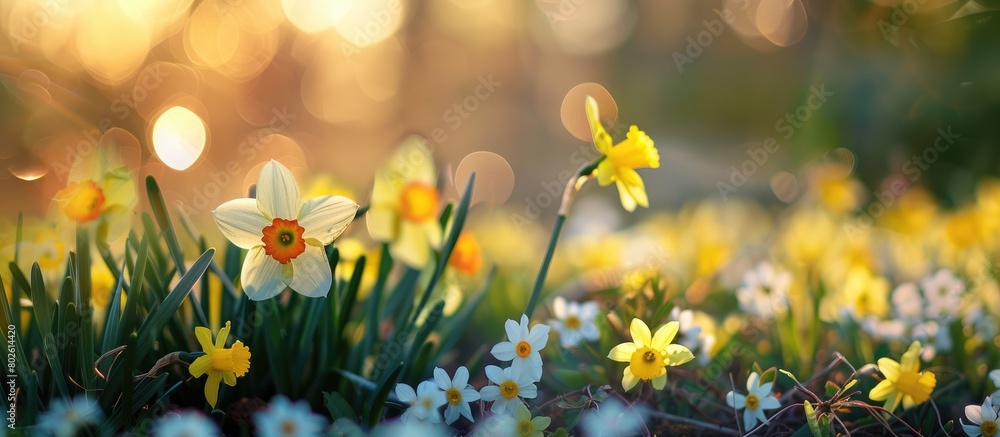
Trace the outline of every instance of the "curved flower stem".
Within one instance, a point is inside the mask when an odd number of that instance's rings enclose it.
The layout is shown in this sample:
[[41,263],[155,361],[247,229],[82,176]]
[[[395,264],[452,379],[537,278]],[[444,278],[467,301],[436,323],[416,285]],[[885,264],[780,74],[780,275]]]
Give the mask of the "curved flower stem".
[[603,156],[592,163],[584,166],[577,172],[576,177],[572,178],[568,181],[563,194],[559,210],[553,230],[537,276],[527,305],[523,314],[527,315],[530,319],[539,298],[561,231],[566,221],[570,206],[575,195],[585,181],[578,183],[579,178],[591,178],[598,165],[605,158]]

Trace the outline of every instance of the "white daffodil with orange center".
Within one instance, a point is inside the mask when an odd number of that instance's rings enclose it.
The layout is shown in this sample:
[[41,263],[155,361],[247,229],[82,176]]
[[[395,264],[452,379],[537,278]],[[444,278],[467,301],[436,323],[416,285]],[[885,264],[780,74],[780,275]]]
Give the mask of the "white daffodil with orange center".
[[246,198],[232,200],[221,205],[214,211],[216,222],[223,234],[238,247],[249,250],[242,267],[241,278],[243,288],[249,299],[257,301],[277,296],[287,287],[307,297],[322,297],[327,295],[332,282],[332,274],[324,246],[331,244],[346,228],[355,216],[358,206],[354,201],[341,196],[323,196],[302,202],[295,179],[287,168],[273,160],[263,167],[258,178],[256,199]]
[[743,419],[744,421],[744,430],[748,431],[756,427],[758,422],[764,423],[768,420],[763,410],[770,410],[780,408],[780,401],[770,394],[774,382],[768,382],[761,385],[758,373],[752,372],[749,376],[746,387],[749,394],[744,395],[731,391],[726,394],[726,401],[729,406],[737,410],[744,409]]
[[601,123],[598,105],[593,97],[587,96],[585,105],[595,147],[605,156],[596,169],[598,181],[601,186],[607,186],[614,182],[618,189],[621,203],[624,209],[630,212],[634,211],[637,206],[648,207],[648,198],[642,178],[635,170],[642,168],[658,168],[660,164],[658,153],[651,138],[633,124],[626,134],[626,139],[616,145]]
[[522,315],[520,323],[510,319],[505,322],[505,329],[508,337],[508,341],[498,343],[492,348],[491,352],[496,359],[503,361],[511,361],[512,373],[519,374],[523,373],[534,381],[540,381],[543,371],[543,363],[539,351],[546,346],[550,330],[549,326],[540,323],[529,329],[529,321],[527,315]]
[[389,243],[392,257],[413,268],[424,267],[431,258],[431,249],[440,246],[442,232],[438,217],[440,195],[436,186],[437,179],[432,156],[426,145],[426,141],[418,136],[410,136],[398,151],[376,175],[372,192],[369,210],[366,215],[368,229],[373,239]]
[[434,379],[437,384],[438,388],[444,392],[447,405],[445,412],[445,423],[450,425],[456,421],[460,415],[466,417],[470,422],[474,421],[469,403],[480,400],[480,393],[468,384],[469,378],[469,371],[465,366],[461,366],[455,371],[454,378],[449,378],[445,370],[440,368],[434,368]]
[[642,320],[636,318],[631,321],[630,330],[632,342],[619,344],[610,351],[608,358],[620,362],[626,362],[630,364],[625,368],[622,382],[623,388],[627,391],[634,387],[640,380],[648,380],[652,381],[654,388],[659,390],[664,388],[667,380],[666,367],[680,365],[690,361],[695,357],[688,348],[677,344],[670,344],[679,330],[679,322],[672,321],[659,328],[652,336],[650,330]]
[[512,367],[502,369],[497,366],[490,365],[485,368],[488,379],[496,385],[487,385],[480,390],[482,401],[492,402],[491,411],[496,414],[503,414],[514,413],[517,406],[521,404],[521,399],[534,399],[537,395],[537,388],[533,380],[525,374],[514,372]]

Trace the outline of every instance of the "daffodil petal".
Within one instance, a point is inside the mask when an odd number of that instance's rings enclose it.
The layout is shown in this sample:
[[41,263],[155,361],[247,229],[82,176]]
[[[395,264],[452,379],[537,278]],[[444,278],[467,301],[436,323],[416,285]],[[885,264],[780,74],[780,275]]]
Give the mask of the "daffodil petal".
[[325,297],[329,292],[332,282],[332,272],[323,247],[307,245],[304,252],[290,262],[294,265],[295,274],[289,287],[298,293],[308,297]]
[[612,348],[609,353],[608,358],[614,361],[623,362],[629,362],[633,354],[636,352],[637,348],[636,344],[631,342],[622,343]]
[[677,344],[668,344],[664,350],[664,364],[671,366],[676,366],[687,363],[694,359],[693,353],[685,346]]
[[434,380],[438,387],[442,390],[446,390],[451,387],[451,380],[448,376],[446,370],[436,367],[433,372],[433,376]]
[[602,186],[609,186],[614,180],[617,168],[614,162],[609,159],[605,159],[598,164],[596,171],[598,183]]
[[241,273],[241,280],[244,291],[250,300],[259,301],[268,299],[281,293],[286,287],[281,278],[281,264],[265,253],[263,246],[251,248],[244,262]]
[[626,392],[632,389],[639,382],[639,378],[633,375],[629,365],[624,369],[622,382],[623,388]]
[[741,394],[731,391],[726,394],[726,404],[735,409],[740,409],[745,407],[745,402],[746,396]]
[[464,366],[460,366],[460,367],[456,369],[452,382],[454,387],[460,389],[464,389],[468,385],[469,377],[470,377],[468,369]]
[[620,196],[623,187],[638,206],[648,207],[648,198],[642,178],[635,170],[628,168],[624,168],[617,171],[619,192]]
[[231,386],[235,386],[237,382],[236,376],[234,372],[222,372],[223,380],[223,382],[227,385]]
[[503,382],[506,378],[503,371],[498,366],[490,365],[485,368],[486,374],[489,380],[495,384],[499,384]]
[[531,419],[530,421],[536,431],[543,430],[547,428],[551,425],[551,418],[543,416],[537,417]]
[[651,333],[647,325],[640,318],[633,318],[630,325],[630,332],[633,342],[639,347],[651,347]]
[[399,230],[399,234],[396,239],[390,247],[390,252],[392,257],[413,268],[422,268],[427,264],[430,256],[430,246],[426,234],[420,225],[403,220],[400,224]]
[[672,321],[667,323],[658,329],[652,338],[652,342],[650,347],[657,350],[661,350],[665,349],[667,345],[671,343],[679,330],[679,323],[676,321]]
[[211,370],[211,359],[208,355],[204,355],[199,357],[192,362],[189,368],[191,375],[196,378],[200,377],[210,370]]
[[992,406],[988,397],[981,408],[981,412],[983,420],[990,421],[996,421],[998,417],[997,413]]
[[752,372],[749,376],[747,382],[746,387],[749,393],[756,393],[759,386],[759,376],[756,372]]
[[777,398],[770,396],[762,398],[760,405],[760,409],[768,410],[780,408],[781,405]]
[[408,403],[416,399],[416,393],[413,388],[406,384],[397,383],[395,387],[395,392],[396,396],[400,401]]
[[218,400],[219,385],[222,378],[220,372],[213,371],[208,373],[208,379],[207,379],[204,391],[206,400],[211,407],[215,408]]
[[596,100],[592,97],[588,95],[585,104],[585,108],[592,134],[592,138],[595,146],[599,152],[606,155],[612,146],[612,140],[610,136],[606,131],[601,123],[599,107]]
[[215,348],[219,349],[224,348],[226,343],[228,339],[229,333],[231,329],[231,324],[228,320],[221,329],[216,337]]
[[634,212],[637,207],[637,203],[630,193],[627,187],[619,180],[616,184],[619,194],[620,201],[623,208],[628,212]]
[[195,334],[198,341],[204,351],[209,352],[214,349],[214,344],[212,338],[211,331],[207,328],[199,326],[195,328]]
[[384,242],[392,241],[396,238],[397,230],[398,215],[394,210],[386,206],[381,206],[373,204],[365,215],[368,230],[373,240]]
[[887,380],[883,380],[872,389],[869,394],[869,398],[875,401],[879,401],[887,399],[895,390],[892,381]]
[[242,198],[228,201],[216,208],[213,212],[216,223],[223,235],[236,246],[246,250],[253,247],[262,245],[263,229],[271,224],[271,220],[269,220],[259,211],[256,199]]
[[663,374],[653,378],[652,382],[654,389],[658,390],[662,390],[664,388],[667,381],[667,376],[665,372]]
[[298,224],[304,229],[303,238],[314,238],[318,240],[325,246],[330,244],[341,235],[354,218],[359,207],[354,201],[342,196],[323,196],[306,201],[299,212]]
[[900,372],[900,367],[899,363],[889,358],[880,358],[877,362],[879,371],[889,380],[898,380]]
[[290,171],[286,167],[273,160],[264,165],[259,175],[256,190],[256,195],[258,207],[263,214],[269,218],[295,219],[299,216],[300,201],[299,187]]
[[520,403],[515,410],[514,415],[515,419],[519,421],[530,421],[531,417],[530,413],[524,405]]
[[963,429],[968,436],[980,436],[981,432],[980,428],[978,424],[974,425],[968,425],[961,422],[961,419],[960,422]]
[[497,359],[501,361],[508,361],[513,360],[516,355],[515,347],[513,343],[509,342],[500,342],[495,345],[491,350],[491,354]]

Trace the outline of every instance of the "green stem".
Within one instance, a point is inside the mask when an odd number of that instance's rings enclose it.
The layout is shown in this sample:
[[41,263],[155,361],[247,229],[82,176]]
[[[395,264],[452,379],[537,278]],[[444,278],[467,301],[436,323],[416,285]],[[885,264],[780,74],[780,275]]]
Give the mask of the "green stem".
[[600,163],[606,157],[602,155],[599,159],[582,167],[577,173],[577,176],[568,181],[562,198],[560,207],[548,245],[528,302],[524,313],[530,319],[542,290],[548,270],[558,242],[559,236],[567,218],[569,207],[577,190],[577,180],[582,177],[589,177],[597,168]]
[[531,295],[524,313],[530,318],[536,305],[545,281],[550,264],[562,229],[566,220],[566,215],[558,215],[538,274],[535,281]]

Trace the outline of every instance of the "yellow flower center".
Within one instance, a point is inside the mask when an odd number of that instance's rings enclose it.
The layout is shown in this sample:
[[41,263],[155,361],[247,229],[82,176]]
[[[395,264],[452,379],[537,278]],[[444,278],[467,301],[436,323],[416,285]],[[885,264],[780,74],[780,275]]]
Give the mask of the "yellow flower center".
[[419,181],[414,181],[406,185],[403,189],[400,198],[400,212],[403,218],[412,222],[422,222],[434,217],[439,201],[439,194],[435,187]]
[[661,352],[648,347],[644,347],[636,350],[633,354],[630,361],[630,368],[633,375],[644,380],[650,380],[660,375],[661,371],[665,366]]
[[261,240],[264,244],[264,249],[266,254],[271,256],[277,261],[282,264],[286,264],[304,252],[306,247],[304,237],[303,239],[304,228],[298,225],[297,220],[287,220],[279,218],[274,218],[271,225],[262,229],[263,236]]
[[993,437],[997,433],[998,429],[997,422],[993,421],[984,421],[980,426],[980,431],[984,437]]
[[916,404],[922,403],[928,399],[935,385],[932,382],[929,386],[926,382],[921,382],[921,374],[913,371],[901,371],[899,376],[895,383],[897,390],[903,394],[911,396]]
[[518,395],[519,391],[519,387],[514,381],[507,380],[500,384],[500,393],[502,397],[509,400],[514,398]]
[[756,410],[759,406],[759,401],[758,397],[754,394],[749,394],[746,398],[746,408],[750,410]]
[[424,408],[428,409],[432,409],[433,407],[432,399],[428,397],[424,397],[421,402]]
[[534,432],[534,427],[532,423],[528,420],[523,420],[518,423],[517,429],[520,436],[528,436]]
[[56,201],[60,204],[62,210],[67,217],[79,223],[84,223],[95,219],[99,217],[101,209],[106,201],[102,190],[91,180],[86,180],[79,183],[75,182],[68,183],[67,187],[57,193],[55,197]]
[[294,435],[296,431],[297,427],[295,423],[291,420],[287,420],[281,423],[281,430],[284,435]]
[[567,328],[573,330],[578,330],[582,325],[582,321],[576,315],[570,315],[565,318],[564,323]]
[[248,347],[244,346],[241,341],[236,341],[231,348],[221,348],[213,350],[209,354],[211,358],[212,369],[218,371],[234,372],[238,378],[246,374],[250,366],[250,359],[251,355]]
[[516,352],[517,356],[523,359],[528,357],[532,351],[531,345],[526,341],[522,340],[516,344]]
[[450,405],[454,406],[458,406],[462,401],[462,396],[461,391],[453,387],[446,390],[446,397]]

